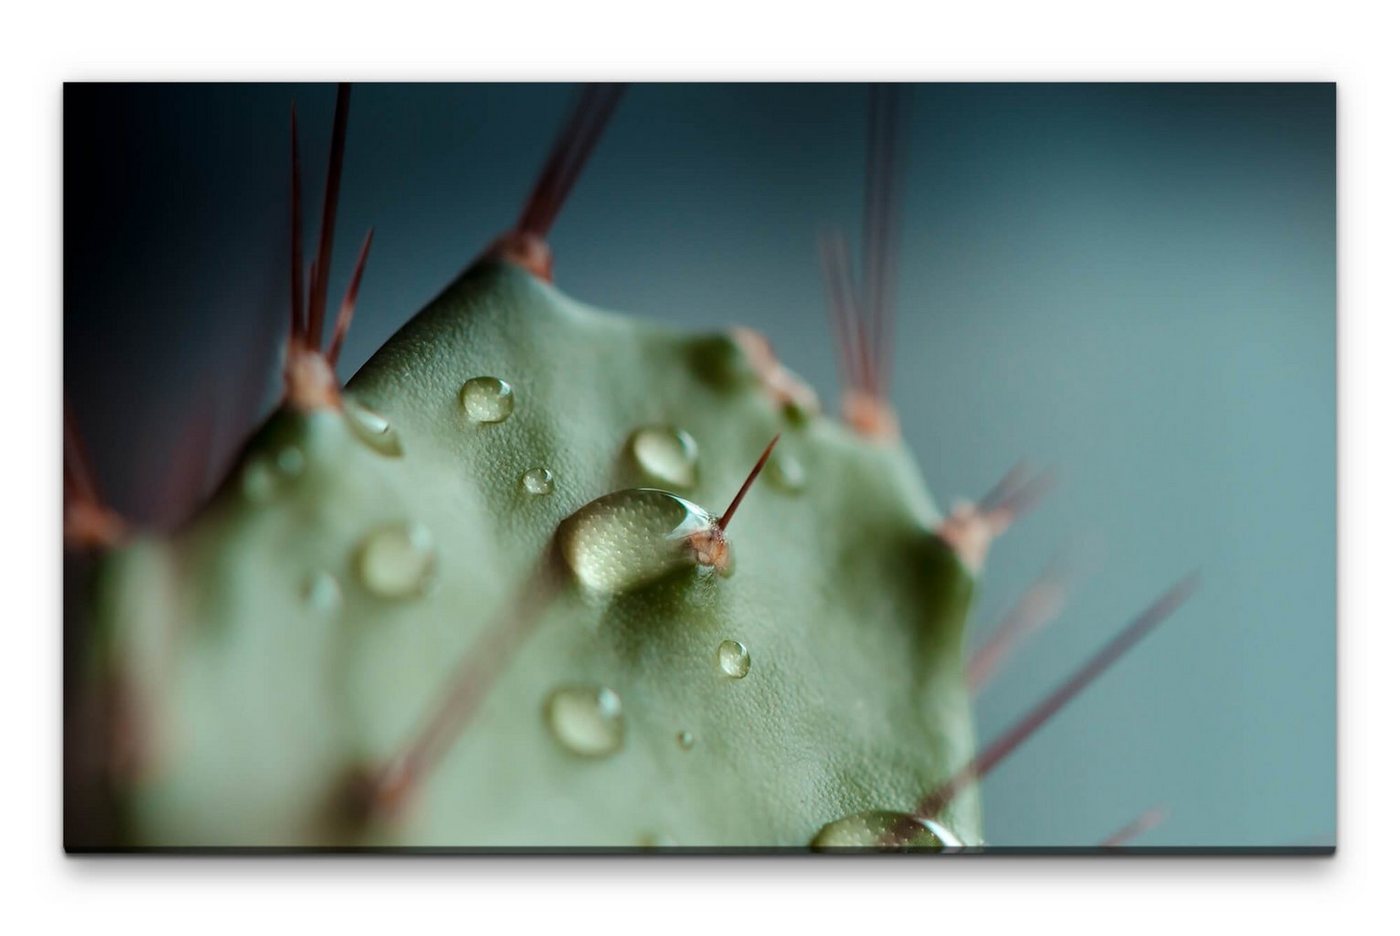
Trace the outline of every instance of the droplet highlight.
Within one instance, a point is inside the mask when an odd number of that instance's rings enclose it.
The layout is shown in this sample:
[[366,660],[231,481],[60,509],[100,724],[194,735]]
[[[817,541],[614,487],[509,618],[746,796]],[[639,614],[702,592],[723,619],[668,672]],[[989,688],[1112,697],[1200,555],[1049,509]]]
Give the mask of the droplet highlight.
[[286,446],[274,453],[258,455],[252,458],[244,465],[240,481],[243,494],[253,503],[265,503],[271,500],[304,472],[306,463],[304,453],[296,446]]
[[343,407],[347,423],[355,436],[376,452],[389,457],[400,457],[404,452],[397,432],[385,417],[348,398],[343,400]]
[[522,474],[520,481],[521,488],[528,494],[536,496],[546,496],[554,492],[554,474],[546,467],[537,467],[528,470]]
[[875,810],[850,815],[824,826],[810,843],[813,850],[826,851],[863,850],[955,852],[965,846],[949,829],[934,820],[900,812]]
[[770,459],[764,470],[765,476],[775,488],[790,494],[798,493],[806,487],[806,472],[801,462],[791,455],[778,453]]
[[685,568],[706,568],[704,547],[719,533],[715,518],[699,506],[669,492],[646,488],[617,491],[599,498],[584,506],[560,523],[559,538],[562,555],[577,581],[595,592],[615,594],[629,591]]
[[717,652],[718,664],[725,675],[735,679],[742,679],[748,674],[751,664],[751,659],[748,649],[741,643],[734,640],[726,639],[720,643]]
[[629,449],[639,468],[653,480],[678,488],[691,488],[697,482],[699,449],[693,437],[683,430],[668,426],[646,426],[635,431],[629,439]]
[[682,750],[687,751],[693,749],[695,742],[694,735],[688,731],[683,730],[678,732],[676,740],[678,745]]
[[338,581],[331,573],[322,570],[310,574],[303,583],[302,596],[306,606],[318,614],[332,615],[339,611],[342,604],[342,592]]
[[389,524],[367,535],[359,546],[356,567],[360,581],[368,591],[380,597],[391,599],[404,599],[422,595],[431,583],[436,564],[436,552],[430,531],[419,522]]
[[624,722],[621,699],[612,689],[598,686],[570,686],[557,689],[547,698],[545,712],[546,720],[552,736],[569,751],[584,757],[605,757],[619,750],[623,744]]
[[514,393],[512,387],[505,381],[495,377],[484,376],[474,378],[465,382],[462,387],[459,396],[460,403],[468,419],[473,422],[490,424],[504,421],[512,414],[514,405]]

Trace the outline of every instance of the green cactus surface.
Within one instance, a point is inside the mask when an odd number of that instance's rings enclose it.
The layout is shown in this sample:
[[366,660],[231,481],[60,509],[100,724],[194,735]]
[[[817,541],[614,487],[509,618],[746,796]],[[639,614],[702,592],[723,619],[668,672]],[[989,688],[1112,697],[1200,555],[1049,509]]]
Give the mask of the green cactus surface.
[[[279,408],[253,437],[209,503],[172,535],[134,540],[100,559],[92,598],[98,636],[94,671],[127,687],[141,756],[119,783],[125,843],[138,846],[807,847],[826,826],[860,813],[906,811],[974,755],[971,711],[963,674],[964,624],[975,581],[935,530],[941,518],[902,442],[865,439],[832,419],[778,403],[729,335],[690,336],[585,306],[517,266],[489,260],[474,265],[385,345],[344,388],[345,407]],[[700,524],[724,512],[768,441],[781,432],[774,454],[724,530],[732,562],[727,574],[663,557],[665,529],[619,520],[610,555],[651,571],[614,592],[582,581],[560,546],[572,516],[602,496],[654,488],[696,505]],[[427,733],[434,751],[391,808],[353,809],[355,777],[378,776]],[[982,842],[977,786],[969,784],[939,817],[936,826],[972,846]],[[841,826],[835,844],[859,843]],[[581,524],[570,536],[600,536]]]

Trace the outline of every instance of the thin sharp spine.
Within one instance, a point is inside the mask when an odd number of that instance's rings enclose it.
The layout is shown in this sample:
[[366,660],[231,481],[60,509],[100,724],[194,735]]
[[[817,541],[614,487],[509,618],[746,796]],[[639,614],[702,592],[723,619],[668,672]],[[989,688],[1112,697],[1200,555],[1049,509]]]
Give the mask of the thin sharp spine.
[[360,286],[374,234],[373,227],[368,232],[360,250],[350,283],[336,319],[332,338],[327,354],[327,358],[332,367],[336,365],[354,314]]
[[369,805],[372,811],[392,813],[418,787],[462,734],[508,662],[537,624],[561,586],[546,560],[540,563],[521,589],[516,601],[503,617],[474,639],[460,660],[442,695],[417,733],[398,755],[381,768],[372,780]]
[[546,237],[618,103],[626,86],[621,84],[591,84],[584,87],[566,123],[554,142],[551,152],[516,225],[516,231],[542,239]]
[[779,433],[769,442],[717,524],[721,531],[725,530],[757,477],[767,462],[781,436]]
[[834,337],[836,341],[844,386],[868,391],[869,362],[865,353],[866,345],[860,317],[857,311],[852,283],[849,252],[845,237],[837,228],[831,228],[820,237],[819,246]]
[[1103,848],[1114,848],[1121,847],[1135,840],[1160,825],[1167,817],[1167,808],[1159,805],[1146,810],[1130,822],[1103,840],[1099,846]]
[[293,102],[291,113],[291,145],[292,153],[291,186],[291,290],[292,294],[291,313],[291,338],[293,343],[302,344],[306,332],[303,273],[301,199],[300,178],[301,174],[296,109]]
[[117,514],[103,504],[93,469],[71,410],[65,400],[64,407],[64,523],[63,530],[65,546],[80,549],[111,546],[119,542],[126,532],[126,524]]
[[993,508],[993,512],[1003,515],[1006,526],[1035,509],[1045,497],[1057,485],[1057,477],[1053,471],[1045,470],[1009,493]]
[[77,428],[75,417],[69,404],[65,400],[63,417],[64,439],[64,451],[63,474],[65,498],[80,500],[97,504],[100,500],[90,459]]
[[1026,461],[1022,460],[1016,463],[978,502],[977,507],[979,511],[984,514],[989,513],[997,507],[1014,491],[1019,488],[1026,482],[1029,471]]
[[348,82],[338,85],[332,138],[321,225],[306,337],[309,347],[319,347],[322,338],[339,190],[344,156],[350,88]]
[[1194,574],[1180,581],[1159,598],[1069,678],[1019,721],[980,752],[968,763],[918,804],[916,814],[936,818],[960,792],[987,774],[1030,737],[1063,707],[1180,606],[1195,589],[1198,577]]
[[897,85],[875,84],[871,86],[867,149],[867,163],[862,265],[864,292],[864,311],[869,319],[870,355],[872,365],[868,392],[880,399],[888,398],[890,370],[891,316],[897,256],[898,227],[899,149]]
[[210,483],[210,471],[217,425],[215,398],[210,390],[206,389],[186,421],[169,462],[168,470],[164,480],[165,504],[162,520],[165,525],[173,527],[188,518],[202,500]]
[[1019,643],[1032,633],[1054,620],[1062,612],[1068,586],[1068,574],[1063,562],[1056,562],[1047,569],[1028,587],[1015,604],[1000,620],[989,638],[974,652],[965,669],[968,689],[975,694],[981,690]]
[[898,420],[888,402],[892,367],[892,317],[898,247],[898,205],[902,162],[896,85],[878,84],[871,86],[859,291],[855,288],[848,251],[839,235],[824,234],[820,247],[833,325],[842,363],[846,422],[857,432],[871,438],[890,440],[899,437]]

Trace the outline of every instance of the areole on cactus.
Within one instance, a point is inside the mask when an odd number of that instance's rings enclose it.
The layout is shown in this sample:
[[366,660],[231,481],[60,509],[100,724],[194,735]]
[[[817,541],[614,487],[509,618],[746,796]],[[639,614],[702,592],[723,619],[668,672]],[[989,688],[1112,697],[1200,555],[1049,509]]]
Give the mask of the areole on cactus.
[[[823,415],[809,386],[783,366],[765,337],[745,328],[697,337],[589,307],[556,288],[547,236],[622,90],[595,86],[582,95],[517,223],[340,387],[334,373],[372,241],[367,237],[325,347],[330,255],[350,93],[340,90],[317,254],[304,270],[299,160],[293,125],[291,317],[282,404],[253,435],[211,499],[174,531],[136,533],[102,506],[74,446],[66,529],[74,546],[100,548],[88,605],[94,626],[89,671],[120,820],[118,846],[781,847],[948,850],[983,844],[977,780],[1183,600],[1190,586],[1173,588],[1023,721],[978,752],[968,682],[986,679],[1004,645],[967,668],[965,621],[990,544],[1043,494],[1048,480],[1016,470],[979,501],[939,512],[903,442],[888,389],[898,169],[897,104],[889,88],[875,90],[861,282],[839,233],[821,239],[845,391],[839,421]],[[1008,634],[1048,616],[1036,605]]]

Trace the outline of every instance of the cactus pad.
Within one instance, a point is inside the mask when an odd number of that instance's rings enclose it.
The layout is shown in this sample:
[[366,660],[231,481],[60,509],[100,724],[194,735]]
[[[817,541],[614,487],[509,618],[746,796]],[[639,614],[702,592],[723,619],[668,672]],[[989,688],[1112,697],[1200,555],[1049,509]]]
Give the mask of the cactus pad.
[[[143,755],[121,782],[128,841],[138,845],[551,847],[806,846],[829,824],[863,812],[906,809],[973,757],[972,721],[962,670],[964,620],[974,580],[934,529],[941,518],[901,442],[866,440],[829,418],[777,403],[740,343],[728,335],[689,336],[584,306],[514,264],[478,262],[385,345],[344,389],[344,407],[280,408],[252,439],[209,504],[169,537],[139,539],[102,557],[94,600],[103,670],[132,689],[131,722]],[[580,509],[614,493],[652,488],[710,520],[722,512],[774,434],[782,441],[727,527],[729,574],[664,559],[668,518],[647,514],[656,495],[624,497],[642,516],[607,517],[609,530],[576,519]],[[430,747],[392,808],[350,809],[346,789],[419,747]],[[566,558],[563,543],[609,535],[611,555],[653,570],[648,575],[591,580]],[[977,789],[970,785],[936,820],[963,843],[981,843]]]

